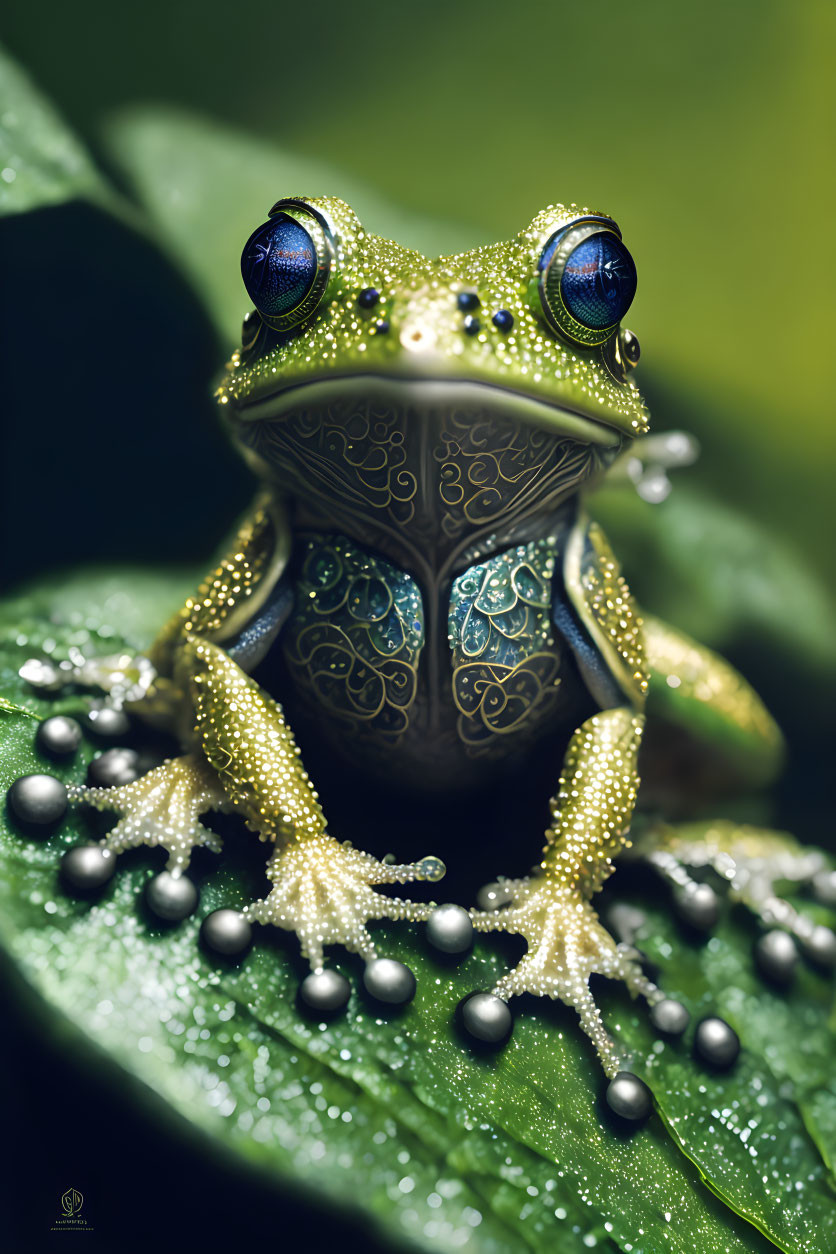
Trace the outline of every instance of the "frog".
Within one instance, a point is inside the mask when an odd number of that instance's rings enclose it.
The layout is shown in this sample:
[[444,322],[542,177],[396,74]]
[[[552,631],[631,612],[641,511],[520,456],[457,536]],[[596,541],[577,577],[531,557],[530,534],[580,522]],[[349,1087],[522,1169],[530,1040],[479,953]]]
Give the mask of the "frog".
[[[607,1028],[589,985],[594,974],[618,981],[672,1032],[683,1031],[683,1015],[649,975],[630,938],[603,921],[595,905],[618,860],[646,862],[673,887],[692,923],[706,907],[705,869],[718,873],[763,926],[784,930],[824,964],[836,963],[836,937],[778,896],[777,880],[808,882],[826,866],[822,854],[780,833],[732,821],[641,815],[640,774],[649,692],[664,691],[670,720],[695,743],[721,740],[720,758],[749,780],[768,781],[781,766],[782,733],[750,684],[719,655],[639,608],[605,533],[587,512],[587,500],[648,440],[649,410],[636,382],[639,340],[623,323],[637,290],[637,268],[614,217],[576,204],[551,204],[511,240],[433,259],[365,230],[352,208],[335,197],[290,196],[279,199],[243,247],[242,278],[252,305],[216,393],[221,423],[259,482],[257,495],[221,559],[138,659],[84,659],[72,675],[178,741],[180,752],[132,781],[109,788],[71,785],[69,800],[117,815],[115,827],[95,845],[103,860],[140,845],[163,848],[171,882],[184,884],[192,852],[201,845],[222,856],[222,838],[201,820],[210,810],[235,814],[267,848],[268,893],[235,914],[223,951],[245,946],[254,924],[294,932],[311,973],[301,983],[311,1005],[338,1011],[348,999],[348,983],[327,965],[334,945],[361,956],[367,989],[383,1003],[409,1000],[415,979],[403,964],[381,955],[373,924],[381,920],[424,924],[442,950],[465,950],[475,934],[515,934],[527,948],[489,990],[474,990],[461,1009],[471,1040],[502,1045],[514,1028],[509,1003],[527,993],[573,1008],[612,1086],[625,1074],[626,1054]],[[340,768],[360,809],[366,792],[386,787],[405,809],[417,795],[443,809],[488,788],[514,789],[534,759],[547,762],[549,822],[531,874],[497,881],[471,906],[392,895],[386,889],[442,879],[446,851],[411,850],[412,862],[376,857],[332,831],[306,761],[310,743],[321,776]]]

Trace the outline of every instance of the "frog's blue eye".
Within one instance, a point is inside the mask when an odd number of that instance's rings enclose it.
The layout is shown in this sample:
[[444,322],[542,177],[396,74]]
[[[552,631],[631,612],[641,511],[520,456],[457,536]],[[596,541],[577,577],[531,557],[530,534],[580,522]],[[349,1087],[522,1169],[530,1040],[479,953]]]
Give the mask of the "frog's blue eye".
[[251,235],[244,248],[241,260],[242,277],[248,293],[263,321],[274,330],[284,332],[292,330],[316,310],[327,286],[333,255],[333,247],[322,217],[305,202],[279,201],[271,212],[270,218]]
[[565,262],[560,283],[561,295],[566,308],[582,324],[594,330],[600,330],[618,323],[630,306],[635,294],[637,282],[636,270],[631,256],[620,240],[610,232],[602,232],[585,240],[574,249]]
[[249,239],[243,251],[241,260],[242,276],[249,295],[258,310],[269,317],[285,315],[297,308],[313,285],[317,270],[317,259],[315,245],[309,234],[299,223],[284,215],[278,215],[257,229]]
[[590,345],[600,344],[606,341],[629,308],[636,293],[637,275],[633,259],[614,228],[601,222],[587,221],[562,229],[549,240],[540,258],[539,296],[548,320],[571,340]]

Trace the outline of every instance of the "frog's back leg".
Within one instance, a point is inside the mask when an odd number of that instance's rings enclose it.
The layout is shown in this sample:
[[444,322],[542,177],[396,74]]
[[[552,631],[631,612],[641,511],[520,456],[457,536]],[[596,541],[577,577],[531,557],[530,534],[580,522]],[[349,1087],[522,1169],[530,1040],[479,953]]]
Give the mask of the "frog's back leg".
[[[758,789],[774,780],[783,762],[784,742],[779,728],[753,688],[726,660],[684,633],[649,615],[643,614],[643,635],[650,677],[648,700],[649,740],[652,746],[654,720],[664,725],[664,732],[655,738],[658,745],[673,726],[681,731],[691,769],[701,752],[708,766],[699,776],[698,788],[704,794],[706,777],[714,773],[712,792],[724,791],[723,783]],[[663,765],[669,776],[675,772],[669,755]],[[675,780],[682,792],[687,792],[687,780]]]
[[[709,931],[716,920],[720,905],[718,895],[708,882],[694,878],[708,868],[726,885],[729,900],[743,904],[756,915],[765,929],[780,929],[792,935],[815,963],[825,967],[836,968],[836,933],[800,911],[779,895],[778,886],[783,883],[797,887],[812,884],[825,905],[836,905],[835,876],[823,851],[801,845],[789,834],[722,819],[678,824],[651,823],[634,825],[632,848],[628,856],[645,859],[671,885],[678,910],[684,920],[700,931]],[[798,951],[775,937],[781,934],[768,930],[758,943],[758,952],[765,960],[766,972],[778,977],[782,969],[788,978]]]

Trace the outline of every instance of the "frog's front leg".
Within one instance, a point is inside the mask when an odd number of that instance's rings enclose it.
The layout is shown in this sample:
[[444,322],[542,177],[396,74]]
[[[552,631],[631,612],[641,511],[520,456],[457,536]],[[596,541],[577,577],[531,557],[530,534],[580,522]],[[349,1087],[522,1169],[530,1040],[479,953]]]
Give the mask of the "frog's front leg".
[[[642,994],[652,1002],[663,996],[644,975],[631,951],[616,944],[599,920],[590,900],[613,870],[613,860],[628,843],[628,833],[638,785],[637,758],[645,718],[624,706],[593,715],[573,736],[567,749],[558,793],[551,803],[553,821],[547,833],[541,861],[529,877],[508,885],[513,900],[505,910],[472,912],[474,927],[483,932],[503,931],[524,936],[529,948],[521,962],[495,985],[490,996],[504,1001],[524,993],[550,996],[575,1008],[608,1076],[613,1077],[621,1066],[617,1047],[606,1031],[589,987],[590,975],[597,973],[624,981],[632,995]],[[483,1005],[487,1017],[493,1012],[490,1004]],[[467,1002],[463,1013],[468,1024]],[[477,1019],[471,1025],[479,1032]]]
[[[197,734],[205,757],[215,773],[230,809],[243,815],[250,829],[275,846],[266,870],[273,887],[265,898],[246,907],[245,914],[252,921],[270,924],[295,932],[314,973],[322,970],[326,946],[341,944],[373,964],[378,956],[366,923],[379,919],[426,920],[434,905],[389,897],[375,891],[378,885],[440,879],[445,867],[437,858],[426,857],[415,863],[390,865],[330,836],[317,794],[301,762],[299,751],[280,705],[268,695],[221,648],[205,640],[193,639],[187,645]],[[366,985],[383,1000],[398,1001],[409,991],[410,979],[389,960],[385,967],[367,968]]]

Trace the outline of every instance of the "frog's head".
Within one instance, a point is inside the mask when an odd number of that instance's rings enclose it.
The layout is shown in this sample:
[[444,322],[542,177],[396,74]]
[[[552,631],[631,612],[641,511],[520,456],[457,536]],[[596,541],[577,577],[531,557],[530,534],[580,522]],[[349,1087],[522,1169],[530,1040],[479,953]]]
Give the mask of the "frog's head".
[[595,446],[605,462],[628,440],[647,431],[647,408],[630,374],[638,359],[638,341],[620,323],[636,292],[636,270],[616,223],[606,215],[574,206],[550,205],[511,241],[433,260],[365,231],[347,204],[334,198],[288,198],[278,202],[244,247],[241,273],[255,309],[244,322],[242,347],[234,353],[217,396],[238,440],[251,445],[252,425],[361,400],[389,409],[406,406],[496,414]]

